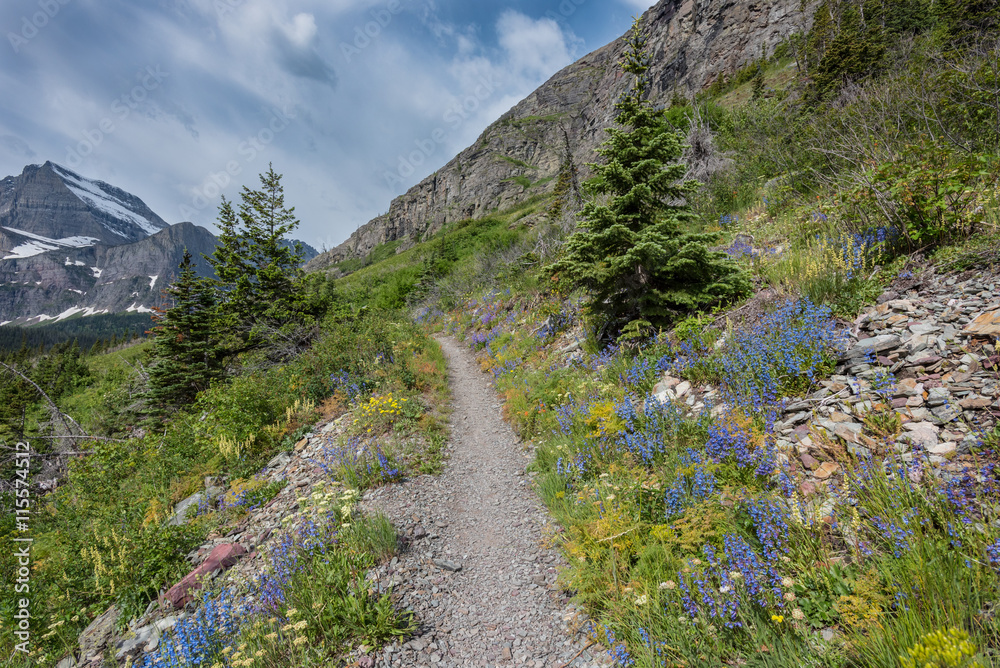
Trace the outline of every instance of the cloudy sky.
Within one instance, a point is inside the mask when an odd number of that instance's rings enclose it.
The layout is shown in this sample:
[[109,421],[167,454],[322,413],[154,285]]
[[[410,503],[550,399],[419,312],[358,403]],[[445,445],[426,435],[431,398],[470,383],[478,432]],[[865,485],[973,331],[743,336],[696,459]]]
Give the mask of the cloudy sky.
[[[298,237],[318,247],[338,245],[358,226],[388,209],[389,202],[473,142],[485,127],[564,66],[626,32],[632,16],[655,3],[650,0],[2,0],[0,16],[0,177],[19,174],[25,165],[50,160],[133,192],[171,224],[187,219],[210,227],[221,195],[236,198],[242,185],[256,186],[269,161],[284,178],[286,204],[294,205],[301,224]],[[419,146],[431,155],[413,172],[399,161]],[[428,141],[438,128],[445,130],[443,143]]]

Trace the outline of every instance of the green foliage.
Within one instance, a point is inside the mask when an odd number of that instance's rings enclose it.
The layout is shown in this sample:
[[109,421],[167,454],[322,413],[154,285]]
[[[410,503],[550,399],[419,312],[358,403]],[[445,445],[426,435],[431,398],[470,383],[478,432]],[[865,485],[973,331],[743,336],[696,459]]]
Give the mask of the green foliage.
[[686,168],[677,161],[682,152],[681,137],[666,127],[663,110],[656,110],[647,99],[649,62],[638,20],[629,38],[629,46],[621,64],[624,72],[633,76],[636,85],[616,103],[618,127],[608,129],[609,138],[598,151],[607,162],[592,165],[595,175],[584,185],[595,198],[585,204],[580,228],[567,242],[564,257],[549,267],[550,273],[588,291],[588,308],[607,330],[614,331],[640,317],[656,325],[668,322],[682,312],[740,297],[749,290],[749,282],[719,253],[710,252],[706,246],[715,239],[714,235],[685,233],[681,226],[693,222],[693,215],[683,201],[696,187],[693,182],[679,182]]
[[216,307],[216,294],[209,281],[197,277],[191,262],[192,256],[185,249],[178,280],[164,291],[173,304],[160,316],[155,329],[147,397],[153,414],[162,417],[193,401],[197,394],[223,375],[222,352],[215,329]]
[[220,206],[218,220],[220,231],[216,248],[209,260],[216,272],[216,284],[220,292],[220,316],[216,325],[218,330],[231,333],[237,339],[230,345],[235,352],[265,347],[276,332],[293,329],[302,316],[296,284],[301,274],[301,247],[290,247],[285,237],[299,226],[293,208],[285,208],[281,177],[270,165],[268,171],[260,176],[261,190],[253,190],[243,186],[238,214],[226,198]]
[[306,634],[314,645],[322,647],[339,647],[353,637],[374,645],[405,635],[414,628],[412,613],[400,613],[394,607],[390,592],[380,593],[371,590],[364,576],[364,571],[372,565],[370,555],[338,549],[314,555],[310,562],[293,574],[288,589],[288,607],[298,611],[302,619],[307,622]]
[[865,176],[870,186],[860,188],[852,194],[852,202],[867,213],[874,210],[902,229],[915,248],[970,236],[985,219],[985,211],[981,205],[981,193],[991,191],[1000,176],[996,160],[981,155],[958,152],[953,147],[933,142],[922,142],[907,146],[893,159],[873,167]]
[[907,656],[900,656],[901,668],[981,668],[981,664],[975,660],[976,646],[970,639],[969,634],[965,631],[954,628],[948,628],[930,632],[923,636],[919,642],[907,650]]

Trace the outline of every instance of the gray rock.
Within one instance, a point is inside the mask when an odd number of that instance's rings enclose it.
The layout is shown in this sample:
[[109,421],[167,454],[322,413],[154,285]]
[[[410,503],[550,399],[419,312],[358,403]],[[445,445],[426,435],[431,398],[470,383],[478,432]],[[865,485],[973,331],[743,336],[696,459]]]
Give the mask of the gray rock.
[[462,566],[456,563],[449,560],[439,559],[434,559],[433,562],[436,565],[441,569],[453,572],[457,572],[462,570]]
[[168,522],[169,525],[176,526],[180,526],[184,524],[188,521],[188,513],[192,508],[196,509],[206,498],[204,494],[199,492],[190,496],[178,503],[175,507],[175,512],[173,516]]
[[909,326],[909,330],[915,335],[926,335],[940,331],[940,327],[936,325],[920,323]]
[[[279,470],[284,468],[292,459],[292,455],[286,451],[279,453],[269,461],[265,467],[265,470]],[[328,426],[335,424],[331,423]]]
[[79,641],[81,661],[85,663],[95,656],[99,655],[107,646],[113,636],[119,613],[117,607],[113,605],[101,615],[93,620],[80,636]]
[[946,404],[935,408],[931,409],[931,413],[936,419],[942,423],[949,423],[961,416],[961,411],[950,404]]
[[841,354],[841,360],[854,360],[864,358],[870,353],[875,354],[896,348],[900,346],[902,341],[899,336],[886,334],[860,340],[851,348],[847,351]]

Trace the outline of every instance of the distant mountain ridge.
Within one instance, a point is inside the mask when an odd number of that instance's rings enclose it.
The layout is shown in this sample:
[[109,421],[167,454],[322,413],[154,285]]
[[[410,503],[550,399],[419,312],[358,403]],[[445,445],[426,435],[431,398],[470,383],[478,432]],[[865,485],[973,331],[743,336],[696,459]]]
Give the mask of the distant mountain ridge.
[[[366,256],[376,245],[401,239],[421,239],[451,222],[488,215],[493,211],[517,205],[538,194],[551,191],[561,166],[568,156],[583,178],[587,175],[586,164],[595,160],[594,151],[605,138],[604,129],[613,124],[615,102],[630,84],[617,67],[625,45],[621,37],[563,69],[487,128],[476,142],[436,172],[391,202],[388,212],[359,227],[346,241],[307,264],[307,271],[320,271],[346,259]],[[718,77],[731,74],[762,55],[772,55],[776,46],[792,34],[809,31],[819,0],[777,0],[767,3],[733,2],[729,0],[661,0],[645,13],[643,23],[651,65],[651,99],[658,104],[669,104],[674,93],[689,97],[713,83]]]

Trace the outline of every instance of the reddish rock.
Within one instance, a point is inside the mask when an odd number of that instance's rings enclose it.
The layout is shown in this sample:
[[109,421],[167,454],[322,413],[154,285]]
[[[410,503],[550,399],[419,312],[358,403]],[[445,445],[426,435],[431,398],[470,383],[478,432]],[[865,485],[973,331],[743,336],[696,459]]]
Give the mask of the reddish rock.
[[989,399],[981,397],[975,397],[973,398],[967,398],[959,401],[959,405],[964,409],[979,409],[989,407],[993,401]]
[[816,487],[814,483],[807,481],[805,481],[800,484],[799,489],[800,493],[805,497],[809,497],[816,494]]
[[803,466],[810,470],[814,470],[820,466],[819,462],[813,457],[810,454],[806,453],[801,455],[800,459],[801,459]]
[[175,609],[180,609],[194,599],[192,594],[202,587],[203,581],[217,571],[227,569],[233,566],[241,556],[245,555],[247,550],[238,544],[223,544],[215,547],[203,563],[191,572],[164,594],[160,601],[161,606],[170,605]]

